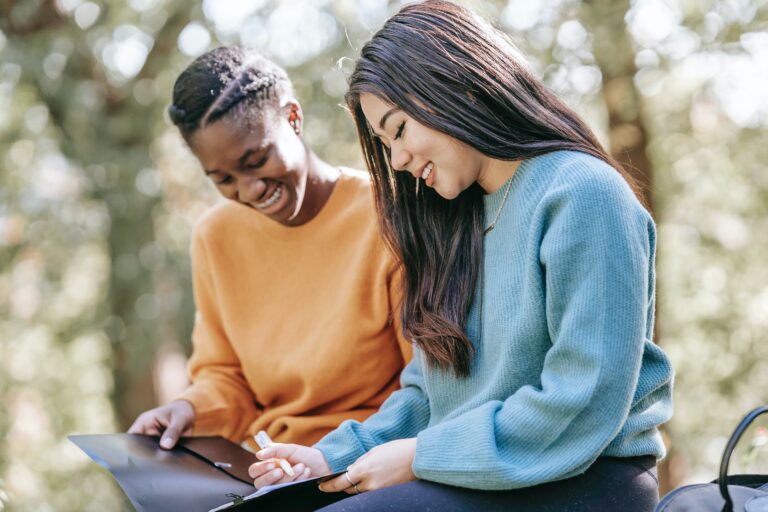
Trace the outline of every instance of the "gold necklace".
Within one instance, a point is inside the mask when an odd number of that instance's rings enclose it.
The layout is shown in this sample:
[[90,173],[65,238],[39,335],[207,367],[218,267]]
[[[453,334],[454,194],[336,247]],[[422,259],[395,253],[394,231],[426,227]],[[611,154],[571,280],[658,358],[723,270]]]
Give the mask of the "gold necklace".
[[496,223],[498,220],[507,199],[512,183],[512,179],[510,178],[507,183],[507,185],[503,196],[502,201],[497,211],[493,220],[490,225],[486,227],[484,231],[484,235],[486,235],[494,228]]

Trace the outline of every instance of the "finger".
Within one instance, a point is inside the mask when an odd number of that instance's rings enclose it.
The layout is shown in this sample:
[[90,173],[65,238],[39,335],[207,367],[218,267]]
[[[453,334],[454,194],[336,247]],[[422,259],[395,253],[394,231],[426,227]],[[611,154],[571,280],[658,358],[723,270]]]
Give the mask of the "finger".
[[255,454],[257,458],[263,461],[274,458],[275,457],[274,453],[276,453],[274,449],[270,447],[271,448],[267,448],[260,450]]
[[150,422],[145,421],[140,423],[138,421],[126,432],[129,434],[133,434],[153,436],[159,436],[163,433],[163,429],[158,427],[154,421]]
[[128,430],[127,433],[132,434],[145,434],[146,430],[151,423],[151,421],[146,418],[145,414],[141,414],[133,423]]
[[180,432],[178,427],[172,424],[165,429],[160,440],[160,444],[161,448],[169,450],[174,447],[180,435]]
[[256,453],[257,458],[264,460],[271,458],[278,458],[291,459],[301,445],[291,444],[274,443],[273,445]]
[[320,490],[324,492],[337,492],[344,491],[352,487],[352,483],[356,483],[355,480],[351,480],[351,484],[345,475],[349,475],[346,473],[328,481],[324,482],[319,485]]
[[272,485],[280,482],[283,478],[285,474],[281,469],[277,468],[255,479],[254,480],[254,485],[257,489],[268,485]]
[[362,482],[358,482],[354,485],[344,490],[347,494],[359,494],[363,492],[367,489],[363,489],[363,484]]
[[272,471],[277,467],[273,459],[267,460],[269,461],[258,462],[250,465],[248,469],[248,473],[251,478],[256,479]]
[[164,432],[160,441],[160,447],[167,449],[171,449],[177,442],[181,434],[181,432],[190,429],[180,418],[178,414],[174,416],[171,416],[171,420]]
[[303,474],[306,468],[306,466],[302,463],[298,463],[292,467],[294,473],[294,477],[289,477],[290,481],[296,481],[300,479],[302,479]]
[[146,428],[142,433],[142,434],[150,436],[155,436],[160,437],[163,433],[163,429],[158,428],[154,426],[153,426]]
[[138,424],[134,423],[128,430],[127,433],[130,434],[135,434],[142,435],[142,434],[149,435],[153,435],[149,433],[149,429],[143,424]]

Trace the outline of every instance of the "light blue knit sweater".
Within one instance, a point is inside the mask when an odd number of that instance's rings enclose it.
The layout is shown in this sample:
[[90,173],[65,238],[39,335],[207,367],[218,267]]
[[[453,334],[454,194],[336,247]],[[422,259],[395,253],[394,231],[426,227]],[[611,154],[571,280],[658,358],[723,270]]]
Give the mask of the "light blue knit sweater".
[[[476,349],[468,379],[428,366],[419,350],[401,375],[402,389],[392,394],[375,415],[364,422],[347,421],[316,444],[334,471],[346,468],[371,447],[396,439],[418,437],[413,472],[422,479],[469,488],[495,490],[519,488],[582,474],[599,456],[628,457],[642,455],[664,456],[664,445],[656,427],[670,418],[673,370],[665,354],[653,342],[656,227],[619,173],[598,159],[578,152],[558,151],[524,161],[513,177],[508,199],[494,230],[485,237],[482,285],[478,287],[466,330]],[[497,213],[506,185],[485,198],[486,223]]]

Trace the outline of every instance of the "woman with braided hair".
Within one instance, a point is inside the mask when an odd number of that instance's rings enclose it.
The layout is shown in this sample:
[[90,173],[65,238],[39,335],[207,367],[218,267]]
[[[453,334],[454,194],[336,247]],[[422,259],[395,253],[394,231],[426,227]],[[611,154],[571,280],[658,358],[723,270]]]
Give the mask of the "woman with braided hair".
[[[196,224],[192,244],[193,280],[197,313],[189,368],[192,384],[177,400],[139,415],[128,432],[161,436],[161,447],[171,449],[181,435],[221,435],[239,443],[263,429],[276,441],[312,444],[347,419],[363,420],[377,410],[387,396],[397,388],[399,374],[411,352],[399,333],[399,315],[391,313],[399,301],[396,261],[380,236],[368,174],[329,165],[312,152],[301,139],[303,115],[285,71],[268,59],[241,48],[219,47],[199,57],[176,79],[169,115],[216,188],[228,201],[211,208]],[[296,478],[310,476],[302,463],[295,468]]]

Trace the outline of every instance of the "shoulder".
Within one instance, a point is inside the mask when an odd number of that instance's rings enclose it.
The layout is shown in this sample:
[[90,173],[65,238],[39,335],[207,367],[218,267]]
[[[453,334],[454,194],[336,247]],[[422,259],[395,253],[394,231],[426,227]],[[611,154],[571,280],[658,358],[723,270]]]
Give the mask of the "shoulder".
[[224,200],[206,210],[198,219],[195,223],[193,230],[193,241],[197,241],[210,240],[226,234],[238,231],[240,226],[252,212],[248,211],[247,207],[228,200]]
[[367,215],[375,215],[374,199],[371,181],[367,172],[349,168],[341,168],[342,172],[337,185],[344,207],[345,213],[352,213],[357,209],[357,213]]
[[575,151],[555,151],[541,157],[541,165],[545,165],[551,173],[550,191],[562,191],[567,190],[582,196],[600,196],[607,193],[616,194],[628,194],[634,197],[634,192],[619,171],[604,161],[592,155]]
[[372,186],[370,177],[368,173],[360,170],[350,168],[342,167],[340,179],[349,194],[368,202],[372,201],[373,197],[372,192]]
[[366,172],[361,170],[345,167],[340,167],[342,178],[348,181],[358,188],[362,189],[366,188],[370,188],[371,182],[370,175]]
[[653,255],[655,244],[655,224],[649,212],[642,204],[629,184],[618,170],[600,159],[583,153],[560,151],[547,156],[549,172],[542,172],[540,179],[548,179],[537,210],[539,226],[544,234],[541,242],[543,255],[559,254],[568,247],[579,249],[568,258],[585,256],[595,250],[604,254],[615,253],[628,249],[640,254]]
[[613,213],[628,214],[650,219],[650,215],[638,198],[630,185],[618,170],[599,158],[585,153],[574,151],[556,151],[535,158],[533,164],[540,168],[533,175],[547,181],[543,197],[543,204],[549,208],[559,209],[568,205],[574,206],[585,215],[593,214],[603,216]]
[[344,189],[343,194],[344,209],[342,215],[345,219],[349,233],[354,235],[361,245],[368,245],[377,254],[382,256],[391,272],[397,267],[395,256],[384,240],[379,219],[376,211],[374,193],[370,176],[367,172],[348,168],[342,168],[341,185]]

